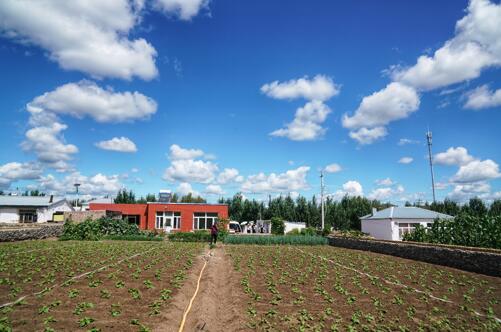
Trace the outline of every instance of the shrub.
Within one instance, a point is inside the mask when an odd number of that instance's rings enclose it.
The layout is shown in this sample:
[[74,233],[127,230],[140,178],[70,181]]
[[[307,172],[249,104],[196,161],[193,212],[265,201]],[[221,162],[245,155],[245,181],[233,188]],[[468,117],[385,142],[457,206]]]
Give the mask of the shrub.
[[142,233],[139,229],[137,225],[128,223],[129,222],[119,219],[114,219],[105,217],[95,220],[90,220],[90,219],[80,223],[76,223],[69,221],[64,224],[63,232],[60,238],[62,240],[99,240],[104,238],[107,236],[136,236],[144,234],[148,237],[147,233]]
[[224,242],[228,244],[245,244],[268,245],[322,245],[327,244],[327,238],[319,236],[299,235],[265,235],[261,236],[255,235],[228,235]]
[[172,233],[168,235],[168,239],[172,241],[181,242],[210,242],[210,235],[209,231],[205,230],[195,230],[197,231],[189,232],[178,232]]
[[285,226],[284,222],[281,218],[277,217],[273,217],[272,219],[271,217],[271,233],[275,235],[283,235],[285,231]]

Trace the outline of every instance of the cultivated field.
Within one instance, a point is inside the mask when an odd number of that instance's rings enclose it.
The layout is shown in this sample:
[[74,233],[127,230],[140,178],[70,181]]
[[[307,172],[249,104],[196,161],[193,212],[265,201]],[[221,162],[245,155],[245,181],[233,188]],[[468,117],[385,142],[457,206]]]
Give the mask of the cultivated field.
[[0,331],[90,331],[147,331],[152,330],[177,331],[184,312],[200,280],[199,291],[186,321],[185,331],[230,331],[243,330],[298,331],[415,331],[419,330],[454,331],[462,330],[501,331],[495,317],[501,317],[501,279],[393,257],[325,246],[287,246],[221,245],[210,251],[206,244],[186,243],[107,241],[92,242],[28,241],[0,246]]

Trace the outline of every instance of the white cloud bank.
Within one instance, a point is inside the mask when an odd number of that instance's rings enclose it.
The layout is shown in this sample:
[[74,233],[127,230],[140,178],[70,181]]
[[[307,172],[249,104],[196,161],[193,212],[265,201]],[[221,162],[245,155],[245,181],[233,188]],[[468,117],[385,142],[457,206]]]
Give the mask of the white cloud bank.
[[241,185],[241,190],[246,193],[270,193],[275,192],[286,193],[294,191],[303,190],[309,188],[306,177],[310,169],[308,166],[302,166],[296,169],[289,170],[284,173],[278,173],[280,174],[272,173],[268,175],[261,173],[248,176]]
[[0,189],[8,189],[13,182],[21,180],[34,180],[39,178],[42,174],[42,170],[41,166],[37,163],[27,162],[28,163],[12,162],[0,165]]
[[168,15],[173,15],[177,17],[182,20],[188,21],[198,14],[202,9],[208,9],[209,4],[210,0],[154,0],[154,8],[158,9]]
[[466,93],[467,100],[464,106],[464,108],[475,110],[479,110],[494,107],[501,106],[501,88],[494,91],[491,91],[487,85],[483,85]]
[[137,148],[134,142],[129,139],[130,138],[124,137],[115,137],[109,140],[97,142],[95,145],[99,148],[104,150],[108,150],[112,151],[130,153],[137,152]]
[[77,70],[98,78],[110,77],[130,80],[135,76],[149,81],[158,75],[155,60],[157,53],[154,47],[143,38],[129,39],[128,34],[140,20],[140,14],[145,1],[133,1],[123,0],[109,1],[93,0],[47,1],[5,0],[0,2],[0,31],[6,36],[23,43],[36,45],[48,51],[48,55],[51,60],[57,62],[61,68],[68,70]]
[[42,177],[39,181],[39,189],[47,193],[51,193],[55,194],[64,195],[68,193],[75,193],[74,183],[80,183],[79,192],[83,195],[103,196],[104,195],[116,195],[119,190],[124,186],[120,181],[120,175],[110,175],[110,176],[99,173],[92,176],[87,176],[83,175],[78,172],[74,172],[61,179],[58,179],[51,174]]

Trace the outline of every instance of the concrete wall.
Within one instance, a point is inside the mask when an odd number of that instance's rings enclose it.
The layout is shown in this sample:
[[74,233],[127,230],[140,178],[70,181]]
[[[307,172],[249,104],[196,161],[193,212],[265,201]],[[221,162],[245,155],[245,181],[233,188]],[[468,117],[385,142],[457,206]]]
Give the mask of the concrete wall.
[[3,223],[18,223],[19,221],[19,215],[18,210],[17,208],[9,207],[2,207],[4,208],[0,208],[0,222]]
[[367,239],[361,239],[333,236],[329,238],[329,245],[345,248],[363,250],[405,258],[441,265],[447,266],[463,270],[492,276],[501,277],[501,250],[473,248],[456,246],[449,246],[415,243],[396,241],[383,241]]
[[43,208],[37,209],[37,222],[45,222],[49,221],[53,219],[53,214],[56,212],[61,212],[72,211],[73,209],[70,204],[66,201],[65,200],[60,202],[53,204],[46,208]]
[[[391,220],[387,219],[380,220],[361,220],[361,231],[368,234],[376,239],[393,240],[393,235],[392,224]],[[397,237],[398,235],[398,228],[397,230]]]
[[[300,230],[306,228],[306,227],[305,223],[298,223],[294,222],[284,221],[285,229],[285,233],[286,233],[294,229],[296,229]],[[271,231],[271,227],[270,225],[270,229]]]
[[53,225],[45,225],[37,227],[31,227],[15,229],[4,230],[0,230],[0,242],[5,242],[26,240],[43,239],[47,238],[58,237],[62,234],[63,228],[63,224],[57,224]]

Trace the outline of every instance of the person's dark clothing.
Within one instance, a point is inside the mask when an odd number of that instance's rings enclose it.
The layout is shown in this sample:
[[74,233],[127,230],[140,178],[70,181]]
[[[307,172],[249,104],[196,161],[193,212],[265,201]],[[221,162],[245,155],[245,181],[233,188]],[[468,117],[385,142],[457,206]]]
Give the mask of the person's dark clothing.
[[218,229],[216,225],[214,223],[211,227],[211,240],[210,244],[216,244],[217,240],[218,233]]

